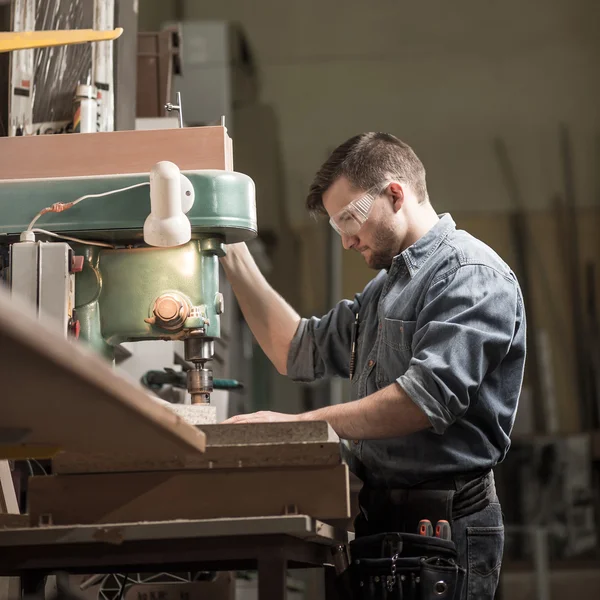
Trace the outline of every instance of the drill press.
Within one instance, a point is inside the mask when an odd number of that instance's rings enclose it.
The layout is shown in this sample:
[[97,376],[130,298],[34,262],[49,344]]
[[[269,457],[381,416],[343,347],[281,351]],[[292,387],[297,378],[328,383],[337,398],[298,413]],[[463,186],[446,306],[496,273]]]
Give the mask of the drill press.
[[39,317],[53,322],[67,336],[79,339],[113,362],[116,349],[121,342],[147,340],[184,340],[186,358],[194,367],[188,371],[187,386],[194,403],[209,402],[213,379],[209,364],[214,354],[214,339],[220,337],[220,316],[224,308],[219,288],[219,257],[224,254],[226,244],[249,240],[257,234],[254,183],[247,175],[231,171],[205,170],[180,172],[175,164],[165,161],[156,164],[151,173],[82,177],[70,177],[0,181],[0,241],[4,278],[8,280],[14,297],[33,306]]

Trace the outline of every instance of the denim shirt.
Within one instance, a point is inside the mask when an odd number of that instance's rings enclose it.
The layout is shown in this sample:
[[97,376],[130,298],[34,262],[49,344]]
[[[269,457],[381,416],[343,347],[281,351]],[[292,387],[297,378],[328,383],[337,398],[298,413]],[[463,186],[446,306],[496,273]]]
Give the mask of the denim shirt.
[[387,439],[342,441],[343,453],[353,472],[369,485],[376,487],[406,487],[432,480],[491,468],[503,459],[508,449],[523,378],[526,348],[526,323],[522,295],[514,273],[491,248],[467,233],[458,229],[450,215],[445,213],[425,235],[395,258],[388,271],[382,271],[352,300],[343,300],[322,318],[302,319],[291,345],[287,363],[288,376],[300,382],[331,376],[349,377],[352,326],[358,311],[359,317],[355,371],[352,380],[352,399],[360,399],[396,382],[427,416],[431,426],[427,429],[401,437]]

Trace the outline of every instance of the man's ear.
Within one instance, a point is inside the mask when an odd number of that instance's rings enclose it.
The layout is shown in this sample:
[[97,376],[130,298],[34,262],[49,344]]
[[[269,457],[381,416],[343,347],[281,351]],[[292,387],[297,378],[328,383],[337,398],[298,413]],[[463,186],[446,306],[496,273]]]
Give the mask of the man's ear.
[[395,182],[391,182],[388,187],[387,191],[388,195],[391,199],[394,212],[398,212],[402,208],[404,201],[404,190],[402,184]]

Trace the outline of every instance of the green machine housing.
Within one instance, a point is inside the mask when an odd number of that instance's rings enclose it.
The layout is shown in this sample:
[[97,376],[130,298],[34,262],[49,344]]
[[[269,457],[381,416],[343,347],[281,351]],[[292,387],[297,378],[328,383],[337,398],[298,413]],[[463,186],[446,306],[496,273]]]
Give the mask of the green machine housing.
[[[75,276],[74,324],[79,331],[78,338],[109,359],[114,359],[115,348],[122,342],[144,340],[184,340],[186,357],[196,368],[188,372],[188,387],[194,402],[207,401],[212,390],[212,371],[205,366],[214,354],[214,338],[220,337],[220,315],[223,310],[223,298],[219,291],[219,257],[225,253],[224,245],[249,240],[257,235],[255,188],[251,177],[233,171],[199,170],[182,172],[194,187],[194,202],[187,215],[191,225],[192,239],[186,244],[170,248],[150,247],[143,242],[143,225],[150,211],[150,189],[147,185],[105,196],[85,199],[68,210],[44,215],[34,226],[58,235],[107,244],[111,247],[68,241],[74,255],[83,256],[83,266]],[[72,201],[85,195],[106,193],[149,181],[149,174],[131,174],[47,179],[7,180],[0,182],[0,248],[4,249],[4,263],[10,260],[10,249],[38,212],[56,203]],[[59,241],[45,234],[36,233],[38,239]]]

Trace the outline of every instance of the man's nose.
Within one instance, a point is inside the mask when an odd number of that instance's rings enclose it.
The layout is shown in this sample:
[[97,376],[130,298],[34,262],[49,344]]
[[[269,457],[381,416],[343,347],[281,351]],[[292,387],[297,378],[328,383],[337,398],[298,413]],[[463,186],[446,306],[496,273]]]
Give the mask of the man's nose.
[[342,234],[342,244],[344,248],[344,249],[348,250],[355,246],[357,241],[357,240],[356,236],[346,235],[348,234]]

